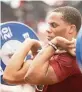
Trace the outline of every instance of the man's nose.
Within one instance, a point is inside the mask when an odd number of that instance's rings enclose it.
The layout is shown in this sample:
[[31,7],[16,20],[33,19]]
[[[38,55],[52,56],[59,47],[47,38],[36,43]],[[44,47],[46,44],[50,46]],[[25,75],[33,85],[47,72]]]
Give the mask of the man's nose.
[[45,31],[48,33],[52,33],[52,31],[48,29]]

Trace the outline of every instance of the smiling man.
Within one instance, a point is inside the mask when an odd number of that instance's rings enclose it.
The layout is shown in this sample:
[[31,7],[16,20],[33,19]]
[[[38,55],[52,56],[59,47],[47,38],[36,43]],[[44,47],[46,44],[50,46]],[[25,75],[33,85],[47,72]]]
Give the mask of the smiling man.
[[[73,38],[76,38],[78,32],[81,26],[81,15],[78,10],[74,8],[69,6],[64,6],[66,7],[61,7],[57,8],[48,14],[46,21],[48,23],[49,29],[45,30],[47,31],[49,43],[38,53],[37,52],[38,48],[41,46],[39,42],[35,40],[31,39],[26,39],[22,44],[20,49],[14,54],[10,60],[10,64],[5,69],[3,77],[6,82],[13,84],[24,84],[28,83],[38,85],[44,85],[43,90],[42,92],[82,92],[82,75],[76,62],[76,57],[71,55],[74,55],[75,46]],[[25,57],[28,53],[31,50],[34,56],[34,59],[28,60],[26,61],[28,62],[24,62]],[[65,51],[61,53],[57,53],[58,50],[63,50]]]

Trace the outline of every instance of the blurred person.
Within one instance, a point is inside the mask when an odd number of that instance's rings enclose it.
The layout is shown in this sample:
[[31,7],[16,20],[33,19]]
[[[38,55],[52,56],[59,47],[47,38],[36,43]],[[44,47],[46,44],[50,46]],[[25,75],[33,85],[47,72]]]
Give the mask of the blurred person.
[[[26,39],[22,44],[19,50],[11,57],[9,65],[6,68],[3,75],[3,79],[8,83],[13,84],[26,84],[28,83],[36,85],[41,85],[43,86],[38,86],[35,88],[39,89],[40,92],[42,88],[42,92],[82,92],[82,75],[80,70],[76,61],[75,52],[75,40],[72,38],[76,38],[78,32],[81,26],[81,15],[78,10],[72,7],[68,6],[63,6],[65,7],[60,7],[55,9],[47,15],[46,21],[48,25],[48,29],[46,31],[48,35],[47,38],[49,42],[48,42],[46,46],[44,46],[38,53],[38,50],[41,46],[39,41],[32,39]],[[24,60],[26,56],[30,50],[31,50],[34,57],[26,62],[24,62]]]

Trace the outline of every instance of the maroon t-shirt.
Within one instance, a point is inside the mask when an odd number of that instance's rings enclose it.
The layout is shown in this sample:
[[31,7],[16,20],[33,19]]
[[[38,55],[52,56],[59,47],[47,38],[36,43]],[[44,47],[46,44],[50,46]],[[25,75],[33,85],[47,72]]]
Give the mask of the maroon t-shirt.
[[67,53],[62,53],[64,54],[55,55],[51,58],[50,63],[50,64],[54,70],[54,71],[58,78],[60,82],[53,85],[44,86],[43,92],[82,92],[82,75],[78,67],[78,65],[76,61],[76,59],[77,58],[73,57]]

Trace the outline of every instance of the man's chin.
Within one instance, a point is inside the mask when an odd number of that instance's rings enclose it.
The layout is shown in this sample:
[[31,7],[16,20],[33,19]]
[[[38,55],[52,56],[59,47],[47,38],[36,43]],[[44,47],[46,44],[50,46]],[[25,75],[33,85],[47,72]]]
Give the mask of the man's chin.
[[48,36],[47,40],[50,41],[54,38],[49,38]]
[[48,41],[51,41],[51,39],[48,39]]
[[51,41],[51,39],[47,38],[48,41]]

